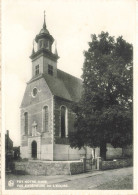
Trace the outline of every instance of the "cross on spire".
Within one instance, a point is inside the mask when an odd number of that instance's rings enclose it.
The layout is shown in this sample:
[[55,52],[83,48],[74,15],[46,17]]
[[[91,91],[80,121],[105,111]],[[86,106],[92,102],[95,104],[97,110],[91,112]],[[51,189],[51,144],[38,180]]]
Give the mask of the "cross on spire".
[[43,29],[46,29],[46,25],[45,18],[46,14],[45,16],[45,9],[44,12],[44,20]]

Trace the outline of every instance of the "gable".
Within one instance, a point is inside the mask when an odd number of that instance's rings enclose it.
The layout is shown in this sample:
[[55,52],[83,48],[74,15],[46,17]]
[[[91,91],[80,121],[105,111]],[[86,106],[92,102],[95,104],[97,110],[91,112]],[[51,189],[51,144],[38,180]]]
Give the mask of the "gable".
[[[58,97],[60,97],[70,101],[78,102],[80,100],[82,92],[82,80],[64,72],[58,69],[57,72],[57,77],[56,77],[46,74],[41,75],[38,79],[33,80],[33,79],[28,82],[26,88],[23,99],[21,105],[21,107],[26,107],[33,104],[40,102],[44,100],[48,97],[54,95]],[[32,92],[34,88],[36,88],[38,89],[38,93],[36,97],[35,98],[32,96]]]
[[[31,81],[28,83],[27,84],[23,98],[21,105],[21,109],[23,107],[27,107],[27,106],[35,104],[39,102],[45,101],[47,97],[48,98],[52,97],[52,94],[44,78],[43,79],[42,77],[37,80]],[[37,94],[34,98],[33,95],[33,89],[36,88],[37,88]]]

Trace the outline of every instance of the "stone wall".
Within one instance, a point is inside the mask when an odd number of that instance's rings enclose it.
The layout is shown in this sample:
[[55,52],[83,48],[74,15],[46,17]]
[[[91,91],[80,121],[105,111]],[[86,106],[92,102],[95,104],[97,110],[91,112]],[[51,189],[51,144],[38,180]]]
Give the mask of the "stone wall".
[[102,164],[101,169],[104,170],[113,169],[125,167],[134,165],[133,164],[133,159],[119,159],[121,160],[111,161],[102,161]]
[[21,172],[22,174],[37,175],[37,176],[44,175],[65,175],[76,174],[84,172],[84,169],[83,162],[79,161],[74,162],[70,161],[71,162],[67,161],[35,161],[31,160],[27,162],[15,162],[15,174],[17,174]]
[[83,162],[74,162],[70,163],[70,171],[71,175],[83,173],[84,171],[84,167]]

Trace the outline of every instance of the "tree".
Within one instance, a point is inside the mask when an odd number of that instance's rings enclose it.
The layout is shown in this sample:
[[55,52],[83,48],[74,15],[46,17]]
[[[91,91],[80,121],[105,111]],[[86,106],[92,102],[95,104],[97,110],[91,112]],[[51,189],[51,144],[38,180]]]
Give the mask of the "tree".
[[70,146],[76,148],[76,147],[80,148],[84,146],[95,147],[100,147],[100,154],[103,159],[107,158],[106,157],[106,143],[111,143],[115,147],[123,147],[132,143],[132,135],[133,129],[132,120],[133,116],[132,111],[132,80],[133,73],[132,69],[133,63],[133,49],[132,44],[127,43],[121,36],[116,39],[108,34],[107,32],[101,32],[101,34],[97,36],[94,34],[91,36],[92,40],[89,44],[89,50],[84,52],[85,58],[83,68],[83,73],[82,77],[83,81],[83,93],[80,102],[72,106],[73,110],[76,114],[75,128],[75,132],[71,132],[69,135]]

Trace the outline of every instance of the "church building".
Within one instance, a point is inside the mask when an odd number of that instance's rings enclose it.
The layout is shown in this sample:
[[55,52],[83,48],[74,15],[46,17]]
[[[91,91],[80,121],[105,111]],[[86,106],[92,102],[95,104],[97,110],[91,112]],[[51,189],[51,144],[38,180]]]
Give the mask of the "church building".
[[26,89],[24,95],[21,105],[21,157],[30,159],[51,160],[79,160],[81,156],[86,154],[91,156],[91,150],[90,148],[78,150],[79,149],[71,149],[69,145],[68,138],[68,133],[74,130],[74,124],[75,114],[72,112],[71,107],[72,102],[78,102],[81,96],[82,90],[82,80],[62,71],[57,68],[57,62],[59,57],[56,48],[54,54],[52,51],[52,47],[54,40],[52,36],[49,32],[47,28],[44,14],[44,21],[43,26],[39,34],[36,35],[35,40],[37,47],[37,51],[35,51],[33,47],[32,53],[30,57],[32,61],[32,77],[27,83]]

